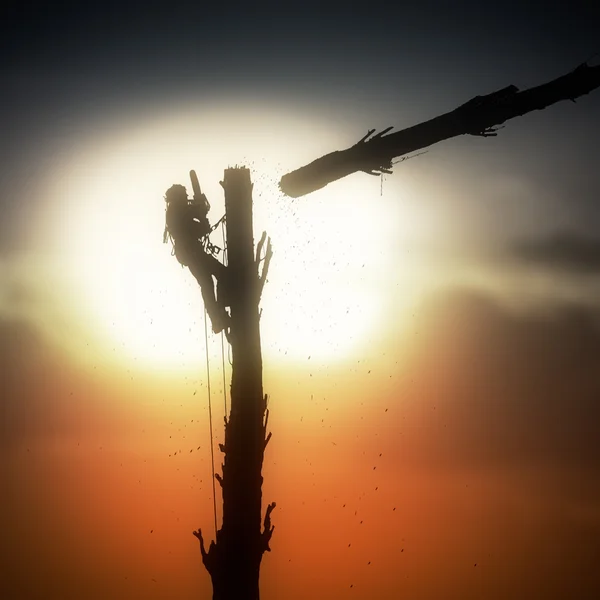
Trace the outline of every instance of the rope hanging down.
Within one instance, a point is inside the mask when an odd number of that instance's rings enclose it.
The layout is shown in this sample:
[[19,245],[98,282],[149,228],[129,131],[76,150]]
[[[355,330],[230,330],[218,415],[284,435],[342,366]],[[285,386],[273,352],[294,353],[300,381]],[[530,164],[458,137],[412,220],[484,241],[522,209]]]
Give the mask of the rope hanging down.
[[[225,369],[224,346],[224,331],[221,331],[221,348],[222,366],[223,386],[224,408],[224,413],[227,417],[227,405],[226,384]],[[223,246],[223,264],[227,267],[227,251],[225,237],[225,216],[220,221],[221,225]],[[230,348],[228,344],[228,352]]]
[[[208,315],[205,307],[204,312],[205,346],[206,352],[207,387],[209,416],[211,463],[214,520],[215,532],[215,540],[217,531],[217,519],[215,473],[214,446],[214,440],[212,420],[212,407],[210,377],[210,369],[208,345]],[[224,333],[221,331],[221,345],[223,388],[225,416],[227,416],[226,385],[224,351]],[[213,227],[211,231],[215,229],[220,223],[222,225],[224,261],[226,261],[226,252],[224,226],[225,217],[222,217]],[[208,242],[212,249],[216,249],[217,254],[221,249],[213,245]],[[207,250],[211,251],[207,246]],[[209,240],[207,235],[206,240]]]
[[215,474],[213,430],[212,421],[211,391],[208,346],[208,335],[207,320],[208,322],[206,307],[204,313],[205,344],[206,350],[207,385],[208,393],[209,422],[210,432],[210,443],[211,457],[212,479],[213,504],[214,514],[215,538],[216,540],[217,528],[217,520],[216,497]]

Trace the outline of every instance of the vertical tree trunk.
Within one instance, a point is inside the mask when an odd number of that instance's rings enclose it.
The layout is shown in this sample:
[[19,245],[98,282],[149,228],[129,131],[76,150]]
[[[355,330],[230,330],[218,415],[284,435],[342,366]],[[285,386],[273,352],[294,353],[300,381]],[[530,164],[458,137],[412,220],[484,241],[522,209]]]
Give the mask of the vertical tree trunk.
[[223,185],[225,194],[228,258],[228,272],[234,284],[231,302],[231,322],[230,339],[232,355],[231,410],[225,426],[225,443],[219,446],[224,453],[223,477],[216,475],[222,488],[223,500],[223,522],[214,542],[206,553],[200,531],[194,533],[200,540],[203,562],[211,577],[213,586],[213,600],[259,600],[259,573],[262,556],[268,545],[273,529],[270,525],[270,516],[274,503],[267,508],[264,531],[261,527],[262,467],[265,446],[269,439],[265,439],[268,414],[262,387],[262,363],[258,306],[264,278],[258,277],[258,262],[254,256],[252,209],[252,186],[249,169],[244,168],[225,169]]

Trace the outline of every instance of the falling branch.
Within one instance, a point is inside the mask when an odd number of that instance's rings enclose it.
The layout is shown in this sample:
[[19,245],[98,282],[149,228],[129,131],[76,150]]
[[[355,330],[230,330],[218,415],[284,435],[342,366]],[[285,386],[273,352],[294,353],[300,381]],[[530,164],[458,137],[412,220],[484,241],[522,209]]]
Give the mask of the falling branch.
[[330,153],[282,177],[279,185],[283,193],[296,198],[322,188],[332,182],[359,171],[374,175],[391,172],[393,159],[460,135],[470,135],[493,138],[504,122],[536,110],[541,110],[560,101],[572,100],[587,94],[600,86],[600,65],[594,67],[584,63],[569,73],[542,85],[521,91],[516,86],[511,85],[490,94],[475,97],[454,110],[427,121],[400,131],[389,133],[391,126],[375,135],[372,129],[357,143],[345,150]]

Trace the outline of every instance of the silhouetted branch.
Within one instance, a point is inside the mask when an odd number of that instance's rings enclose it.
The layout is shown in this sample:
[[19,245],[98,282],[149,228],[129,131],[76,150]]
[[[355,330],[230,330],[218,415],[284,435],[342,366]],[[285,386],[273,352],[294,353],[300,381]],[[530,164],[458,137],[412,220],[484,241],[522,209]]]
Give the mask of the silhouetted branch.
[[202,559],[203,563],[209,574],[214,574],[216,567],[216,557],[217,549],[214,541],[211,541],[208,551],[205,550],[204,542],[200,527],[197,531],[193,531],[193,535],[199,540]]
[[[267,246],[266,253],[262,270],[261,274],[259,278],[258,289],[258,298],[260,299],[266,280],[268,273],[270,262],[273,254],[272,249],[271,241],[269,236],[267,242]],[[263,232],[263,236],[261,238],[261,242],[257,245],[260,246],[261,251],[262,249],[262,244],[264,244],[264,237],[266,236],[266,232]],[[257,248],[257,256],[258,254],[258,246]]]
[[200,545],[200,549],[203,562],[206,567],[206,563],[208,556],[208,554],[205,549],[203,537],[201,531],[200,527],[197,531],[193,531],[193,535],[199,540]]
[[257,245],[256,249],[255,262],[257,267],[257,269],[260,262],[260,257],[266,238],[266,231],[263,231],[263,232],[259,241]]
[[264,551],[271,551],[269,544],[271,538],[275,527],[271,525],[271,520],[270,516],[276,505],[274,501],[267,506],[264,522],[264,530],[262,534],[263,544]]
[[487,95],[477,96],[450,112],[401,131],[386,135],[392,128],[386,129],[372,137],[374,130],[370,130],[360,141],[346,150],[330,153],[282,177],[280,183],[281,190],[290,197],[299,197],[322,188],[334,181],[359,171],[374,175],[389,173],[392,166],[392,159],[460,135],[471,135],[489,137],[497,135],[497,126],[508,120],[536,110],[541,110],[559,101],[571,100],[589,93],[600,86],[600,65],[593,66],[583,63],[571,72],[545,84],[519,92],[518,88],[512,85]]

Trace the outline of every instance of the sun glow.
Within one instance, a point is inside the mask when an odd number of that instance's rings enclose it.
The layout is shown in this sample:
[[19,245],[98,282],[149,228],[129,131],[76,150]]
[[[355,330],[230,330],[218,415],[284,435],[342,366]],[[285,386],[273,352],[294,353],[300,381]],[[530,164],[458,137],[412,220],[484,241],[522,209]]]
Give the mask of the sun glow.
[[[272,359],[299,359],[311,355],[331,362],[348,356],[368,330],[379,325],[384,307],[383,283],[391,260],[395,217],[369,208],[369,203],[380,194],[377,180],[356,175],[307,197],[294,200],[280,195],[276,184],[283,171],[322,151],[306,142],[300,152],[282,157],[276,153],[287,146],[285,136],[298,134],[299,141],[307,138],[302,119],[251,109],[231,120],[226,106],[198,115],[198,111],[175,118],[151,119],[92,142],[76,155],[53,186],[57,219],[58,246],[76,283],[86,320],[100,337],[106,350],[152,368],[174,368],[195,365],[204,349],[203,305],[197,284],[187,270],[181,268],[161,239],[164,225],[163,193],[174,182],[184,183],[191,194],[187,171],[194,168],[211,203],[210,221],[215,222],[224,212],[223,190],[218,183],[226,167],[242,164],[252,169],[255,242],[265,229],[272,239],[274,255],[262,302],[261,328],[264,354]],[[336,147],[336,132],[323,127],[320,132],[329,146]],[[266,124],[285,134],[265,136]],[[221,231],[216,230],[214,242],[222,246]]]

